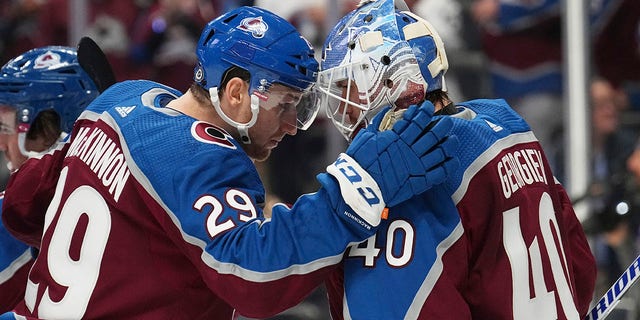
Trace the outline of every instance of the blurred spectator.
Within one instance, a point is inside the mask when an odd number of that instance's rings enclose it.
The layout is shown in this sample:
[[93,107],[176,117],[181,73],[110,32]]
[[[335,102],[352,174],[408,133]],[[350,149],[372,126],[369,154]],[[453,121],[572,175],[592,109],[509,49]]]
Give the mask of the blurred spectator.
[[[520,114],[526,119],[548,153],[558,152],[563,144],[562,137],[559,133],[563,124],[562,75],[562,2],[557,0],[528,1],[524,0],[473,0],[472,10],[474,19],[482,28],[482,46],[489,60],[493,90],[496,96],[506,97]],[[640,57],[639,42],[640,0],[589,0],[589,34],[592,38],[592,51],[595,73],[599,74],[612,83],[614,87],[636,87],[640,89]],[[555,162],[555,170],[564,164]]]
[[[638,211],[637,207],[631,206],[629,202],[617,196],[612,196],[604,208],[591,217],[590,226],[587,226],[585,231],[592,233],[590,244],[596,260],[598,271],[594,295],[596,299],[602,297],[605,293],[622,274],[625,269],[635,260],[639,252],[634,240],[637,234],[631,222],[633,211]],[[627,292],[621,301],[607,318],[609,320],[635,320],[640,319],[640,288],[636,285]]]
[[142,19],[144,19],[144,27],[136,29],[132,47],[132,57],[138,64],[151,63],[151,68],[149,78],[182,91],[186,91],[193,77],[192,69],[196,62],[195,49],[202,29],[207,22],[212,19],[213,8],[211,4],[196,0],[159,0]]
[[[513,108],[525,118],[536,136],[540,141],[547,154],[551,154],[555,151],[554,146],[562,146],[562,141],[556,137],[563,124],[562,77],[562,53],[560,4],[558,0],[529,1],[525,0],[473,0],[472,13],[475,20],[482,29],[482,48],[488,59],[492,84],[493,96],[505,98]],[[552,163],[555,173],[562,164]]]
[[288,1],[256,0],[255,5],[271,11],[283,17],[289,21],[300,30],[301,34],[311,42],[318,55],[328,32],[328,28],[333,27],[326,24],[334,22],[329,15],[330,13],[329,7],[333,1],[336,1],[337,9],[335,20],[356,8],[360,0],[306,0]]
[[[590,235],[592,249],[598,265],[598,275],[595,293],[596,298],[601,296],[617,279],[628,265],[637,257],[638,249],[635,243],[637,236],[637,218],[640,208],[638,196],[638,186],[629,174],[632,166],[627,167],[636,137],[636,134],[621,126],[619,121],[620,113],[627,106],[619,104],[626,101],[623,91],[614,88],[612,84],[603,78],[596,78],[591,82],[590,93],[592,108],[592,124],[593,180],[588,196],[594,214],[584,222],[585,231]],[[613,319],[639,319],[638,290],[634,288],[617,309],[608,318]]]
[[492,95],[488,81],[486,58],[482,51],[480,44],[480,34],[469,9],[470,0],[414,0],[406,2],[414,13],[430,22],[439,33],[444,43],[450,60],[456,63],[451,63],[446,75],[446,83],[449,96],[461,101]]
[[[149,78],[183,90],[184,83],[190,83],[192,76],[190,71],[195,61],[193,49],[203,26],[227,8],[253,4],[253,0],[188,0],[184,1],[172,0],[87,0],[87,28],[83,33],[94,39],[104,51],[112,65],[118,80]],[[10,0],[0,2],[0,52],[3,62],[17,54],[33,47],[48,45],[68,45],[70,0]]]
[[466,46],[462,37],[463,21],[463,7],[459,0],[420,0],[418,1],[411,1],[411,4],[407,1],[411,11],[430,22],[435,28],[445,44],[447,51],[454,50],[458,50]]
[[41,11],[44,0],[4,0],[0,2],[0,65],[3,65],[12,58],[37,46],[42,42],[40,38],[40,28],[38,22],[38,18]]
[[[591,138],[591,183],[586,195],[573,200],[574,202],[589,201],[592,213],[601,212],[612,198],[622,199],[635,190],[629,185],[630,181],[626,163],[633,150],[637,134],[628,128],[620,126],[620,112],[626,108],[621,102],[628,101],[623,98],[624,92],[613,87],[610,82],[598,76],[591,81],[589,89],[592,133]],[[556,178],[562,181],[564,177],[564,167],[560,167],[556,172]],[[564,154],[561,150],[556,153],[558,163],[564,163]]]
[[620,126],[620,111],[627,107],[619,103],[626,100],[620,97],[625,94],[620,90],[614,88],[606,79],[596,78],[591,83],[590,88],[592,128],[592,183],[590,191],[594,211],[603,211],[607,200],[615,197],[624,197],[631,192],[627,190],[628,173],[626,165],[626,161],[633,151],[636,135],[626,128]]
[[616,87],[627,89],[631,95],[631,106],[636,111],[640,110],[640,1],[634,0],[618,0],[598,1],[592,0],[592,15],[593,33],[596,37],[593,41],[593,59],[597,73],[607,79]]
[[[130,35],[135,29],[135,24],[140,14],[144,13],[150,2],[142,0],[135,1],[127,0],[89,0],[87,4],[89,15],[87,19],[88,26],[85,34],[93,38],[106,54],[113,68],[118,80],[145,78],[145,69],[140,65],[133,62],[129,56],[131,41]],[[42,13],[39,18],[42,45],[68,45],[69,0],[48,0],[43,4]]]
[[218,4],[218,9],[220,14],[224,13],[239,7],[244,6],[251,6],[255,5],[255,1],[253,0],[220,0],[216,1]]
[[[627,168],[631,174],[633,180],[631,184],[634,191],[628,198],[631,203],[632,208],[630,217],[629,219],[631,224],[632,236],[634,239],[636,251],[640,252],[640,140],[639,140],[632,154],[627,160]],[[640,317],[640,310],[639,315]]]
[[629,158],[627,160],[627,167],[632,174],[637,184],[640,185],[640,141],[637,142],[639,142],[636,146],[633,152]]
[[[430,22],[438,32],[444,43],[449,56],[466,48],[462,35],[463,21],[462,6],[458,0],[421,0],[419,1],[413,1],[409,4],[411,11]],[[462,101],[467,100],[463,95],[458,80],[458,74],[452,64],[446,75],[446,85],[449,95],[457,100]]]
[[632,176],[631,187],[634,191],[626,198],[628,198],[632,208],[630,217],[631,229],[633,230],[633,234],[635,238],[635,247],[637,251],[640,251],[640,141],[639,139],[631,155],[627,160],[627,167]]
[[630,157],[628,158],[626,163],[632,179],[631,184],[631,189],[633,190],[627,198],[628,198],[633,210],[631,210],[630,220],[635,237],[635,242],[636,250],[640,252],[640,141],[639,139]]

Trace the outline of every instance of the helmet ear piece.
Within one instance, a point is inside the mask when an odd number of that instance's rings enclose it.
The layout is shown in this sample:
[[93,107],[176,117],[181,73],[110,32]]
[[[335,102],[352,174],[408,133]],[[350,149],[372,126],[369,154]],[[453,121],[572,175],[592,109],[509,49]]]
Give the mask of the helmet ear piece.
[[[398,19],[404,22],[411,21],[411,22],[403,25],[401,31],[405,41],[409,43],[416,57],[423,76],[428,84],[427,92],[433,91],[439,89],[446,91],[446,87],[444,84],[444,76],[449,66],[444,44],[441,38],[432,25],[424,19],[408,11],[398,13]],[[407,16],[411,19],[402,19]],[[399,26],[402,25],[399,21]]]

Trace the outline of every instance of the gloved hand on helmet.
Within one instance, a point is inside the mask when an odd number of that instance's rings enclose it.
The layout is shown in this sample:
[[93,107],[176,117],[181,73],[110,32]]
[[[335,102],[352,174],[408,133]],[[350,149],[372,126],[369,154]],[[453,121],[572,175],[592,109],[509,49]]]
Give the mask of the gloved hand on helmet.
[[[457,156],[458,138],[449,132],[453,125],[452,118],[440,117],[434,120],[434,105],[425,101],[421,106],[411,106],[402,114],[402,118],[395,121],[384,111],[377,115],[372,125],[358,133],[347,150],[326,170],[339,181],[344,201],[370,224],[375,226],[379,223],[381,211],[386,207],[392,207],[441,183],[460,166]],[[377,131],[380,125],[392,126],[390,130]]]

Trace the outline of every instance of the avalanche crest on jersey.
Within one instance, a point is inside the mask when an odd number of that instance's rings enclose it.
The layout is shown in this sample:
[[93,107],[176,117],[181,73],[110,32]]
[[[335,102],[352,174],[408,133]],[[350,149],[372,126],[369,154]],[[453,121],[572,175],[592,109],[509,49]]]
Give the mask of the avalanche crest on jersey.
[[191,133],[194,138],[200,142],[214,144],[231,149],[236,149],[236,147],[231,141],[231,136],[222,129],[212,124],[202,121],[195,121],[191,128]]

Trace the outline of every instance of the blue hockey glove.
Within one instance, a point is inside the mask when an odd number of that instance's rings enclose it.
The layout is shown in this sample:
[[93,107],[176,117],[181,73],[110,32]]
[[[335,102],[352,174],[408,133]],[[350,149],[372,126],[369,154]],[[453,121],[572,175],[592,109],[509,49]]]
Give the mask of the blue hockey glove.
[[429,102],[425,102],[419,107],[413,106],[407,109],[399,120],[395,122],[391,130],[378,132],[374,130],[362,130],[353,141],[345,153],[352,158],[375,180],[379,187],[387,207],[392,207],[445,181],[447,177],[459,167],[459,161],[456,155],[458,144],[457,137],[449,132],[454,122],[448,117],[440,117],[433,121],[434,106]]

